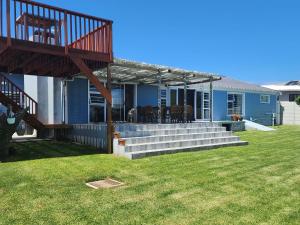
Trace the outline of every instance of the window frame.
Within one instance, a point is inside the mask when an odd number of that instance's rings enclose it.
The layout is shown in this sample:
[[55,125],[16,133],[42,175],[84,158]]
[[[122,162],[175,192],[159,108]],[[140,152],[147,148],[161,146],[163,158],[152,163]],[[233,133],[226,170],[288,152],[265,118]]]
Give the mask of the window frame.
[[[270,104],[271,100],[271,95],[263,94],[261,94],[260,97],[260,103],[263,104]],[[262,101],[263,96],[264,97],[268,97],[268,101]]]
[[242,96],[241,114],[238,115],[245,116],[245,93],[233,92],[227,92],[227,116],[231,116],[238,113],[234,112],[231,114],[230,115],[229,110],[228,103],[231,102],[233,103],[235,101],[229,101],[229,95],[238,95]]

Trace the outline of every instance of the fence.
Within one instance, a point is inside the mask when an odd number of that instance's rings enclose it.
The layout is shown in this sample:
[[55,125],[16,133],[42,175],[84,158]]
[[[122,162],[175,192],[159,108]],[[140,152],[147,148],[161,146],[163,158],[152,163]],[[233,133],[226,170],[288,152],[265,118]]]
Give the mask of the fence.
[[72,128],[69,133],[68,136],[69,139],[77,143],[93,146],[102,150],[105,150],[107,146],[107,125],[105,124],[79,124],[77,125],[72,125]]

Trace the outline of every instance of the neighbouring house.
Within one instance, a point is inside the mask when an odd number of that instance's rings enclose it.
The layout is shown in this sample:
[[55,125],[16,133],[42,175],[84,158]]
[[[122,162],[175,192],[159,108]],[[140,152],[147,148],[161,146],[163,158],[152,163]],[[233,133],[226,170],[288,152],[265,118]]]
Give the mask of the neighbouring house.
[[295,99],[300,96],[300,81],[290,81],[282,84],[280,84],[264,85],[264,87],[277,91],[281,93],[279,97],[280,108],[280,113],[281,117],[280,122],[281,124],[292,125],[300,125],[300,106],[296,104]]

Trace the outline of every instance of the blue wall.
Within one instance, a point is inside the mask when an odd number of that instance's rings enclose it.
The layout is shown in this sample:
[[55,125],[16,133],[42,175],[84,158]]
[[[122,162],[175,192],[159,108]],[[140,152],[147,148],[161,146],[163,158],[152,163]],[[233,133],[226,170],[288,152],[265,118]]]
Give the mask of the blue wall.
[[[251,118],[256,122],[266,125],[272,125],[272,113],[276,113],[277,95],[271,95],[270,104],[265,104],[260,102],[260,98],[261,94],[259,93],[245,93],[245,102],[242,104],[245,104],[245,119],[249,119]],[[230,119],[227,113],[227,91],[223,91],[215,90],[213,98],[213,119],[217,121],[220,120],[226,120]],[[243,92],[240,93],[244,94]]]
[[246,101],[245,110],[245,118],[249,120],[251,116],[255,123],[256,122],[266,125],[272,125],[272,113],[276,113],[276,106],[277,96],[275,95],[271,95],[270,102],[270,104],[268,104],[260,103],[260,94],[258,93],[246,93],[245,96],[245,103]]
[[227,114],[227,91],[223,91],[215,90],[213,93],[213,119],[218,121],[219,120],[226,120],[228,119]]
[[6,75],[6,77],[10,80],[16,85],[23,90],[24,90],[24,75],[19,75],[15,74],[13,75]]
[[148,106],[146,105],[157,106],[158,104],[158,89],[156,86],[146,85],[138,85],[137,90],[137,106]]
[[67,90],[68,102],[68,123],[71,124],[75,124],[88,123],[88,80],[86,79],[76,79],[72,82],[68,82]]

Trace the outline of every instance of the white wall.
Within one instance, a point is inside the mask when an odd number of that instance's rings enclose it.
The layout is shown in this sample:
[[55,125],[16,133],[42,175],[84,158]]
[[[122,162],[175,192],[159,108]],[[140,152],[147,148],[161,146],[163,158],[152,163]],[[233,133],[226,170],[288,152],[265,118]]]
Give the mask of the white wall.
[[285,125],[300,125],[300,106],[299,106],[294,102],[289,102],[285,101],[281,102],[282,109],[282,123]]
[[299,106],[294,102],[289,102],[289,94],[300,94],[300,92],[284,92],[280,97],[281,112],[282,120],[282,124],[285,125],[300,125],[300,106]]
[[45,124],[61,124],[63,120],[62,99],[61,87],[62,83],[60,78],[46,77],[38,77],[37,80],[38,108],[38,117],[41,122]]
[[38,81],[37,76],[28,75],[24,75],[24,91],[32,98],[36,101],[38,101],[38,92],[37,87]]

